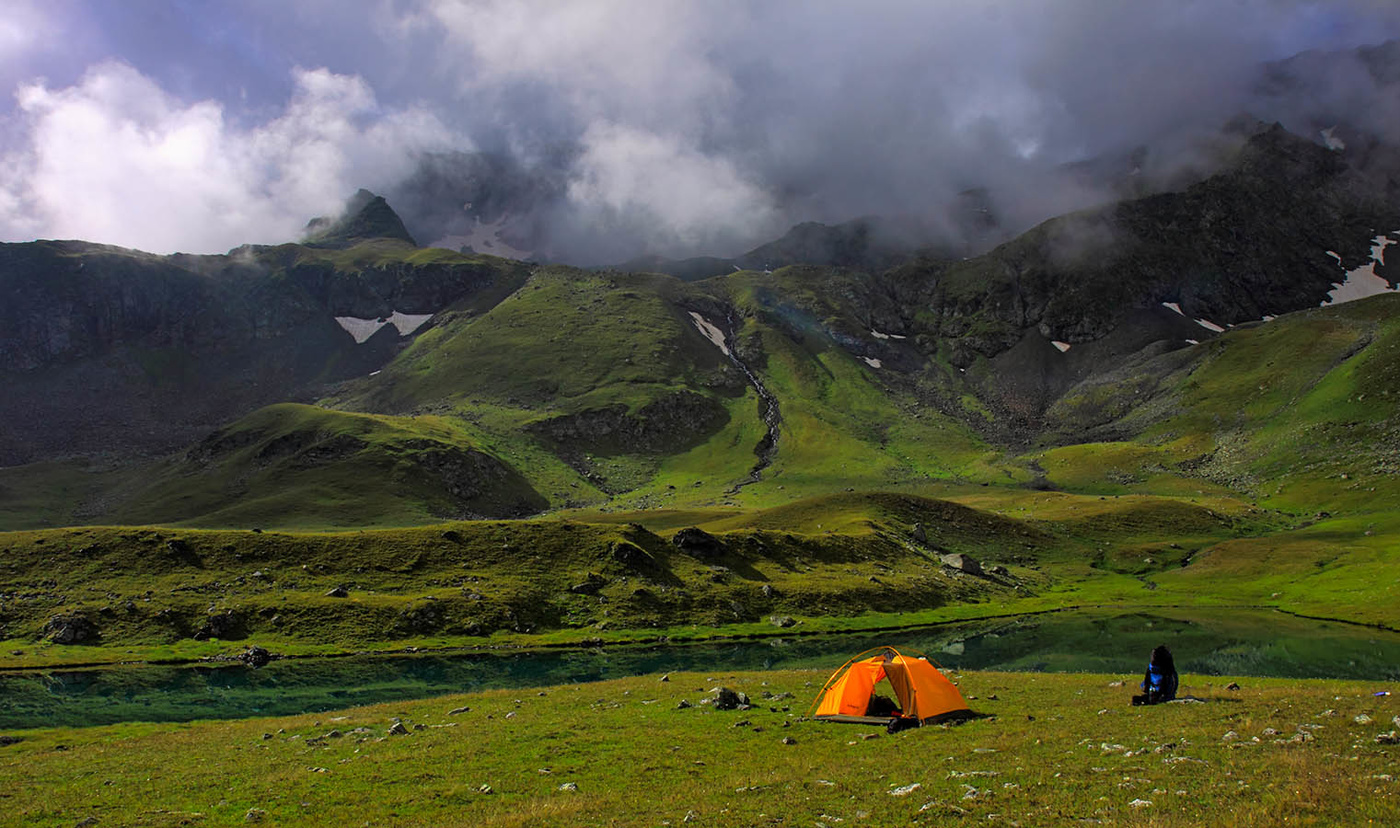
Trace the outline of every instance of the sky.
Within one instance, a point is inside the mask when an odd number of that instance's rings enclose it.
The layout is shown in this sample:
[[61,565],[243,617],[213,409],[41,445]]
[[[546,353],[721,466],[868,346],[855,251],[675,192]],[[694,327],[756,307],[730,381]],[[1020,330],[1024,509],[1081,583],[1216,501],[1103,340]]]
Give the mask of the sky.
[[[3,0],[0,20],[0,241],[77,238],[158,252],[220,253],[241,244],[294,241],[312,216],[332,214],[360,187],[413,199],[404,183],[430,159],[486,152],[548,182],[549,208],[561,254],[583,260],[645,252],[733,255],[804,220],[835,222],[869,214],[930,214],[969,187],[1010,192],[1028,222],[1093,200],[1053,175],[1065,163],[1125,152],[1146,142],[1180,145],[1254,106],[1260,64],[1308,50],[1343,50],[1400,37],[1400,4],[1389,0],[874,0],[268,0]],[[1363,90],[1344,77],[1332,80],[1380,123],[1375,95],[1394,104],[1392,90]]]

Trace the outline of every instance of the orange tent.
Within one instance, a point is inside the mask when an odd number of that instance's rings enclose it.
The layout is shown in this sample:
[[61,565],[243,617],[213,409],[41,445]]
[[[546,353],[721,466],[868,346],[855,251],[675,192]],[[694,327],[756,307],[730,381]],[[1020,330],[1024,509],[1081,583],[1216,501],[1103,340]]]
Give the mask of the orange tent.
[[[879,647],[860,653],[836,671],[818,694],[814,718],[830,721],[886,724],[899,717],[912,718],[924,723],[970,712],[958,689],[925,656],[916,657],[902,654],[892,647]],[[877,685],[887,678],[899,705],[899,713],[876,716],[866,715]]]

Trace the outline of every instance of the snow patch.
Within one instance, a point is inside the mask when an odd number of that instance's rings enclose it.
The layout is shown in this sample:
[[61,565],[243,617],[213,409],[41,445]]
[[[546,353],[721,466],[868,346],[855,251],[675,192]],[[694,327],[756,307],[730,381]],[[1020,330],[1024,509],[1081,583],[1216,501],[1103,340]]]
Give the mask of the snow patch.
[[[1385,265],[1384,256],[1384,251],[1389,245],[1397,244],[1396,240],[1387,237],[1383,235],[1377,235],[1372,241],[1371,255],[1374,262],[1381,265]],[[1400,231],[1396,231],[1396,235],[1400,235]]]
[[1345,142],[1338,136],[1334,133],[1338,126],[1335,125],[1326,129],[1320,131],[1324,144],[1328,149],[1336,151],[1344,150],[1346,146]]
[[1221,327],[1210,321],[1205,319],[1196,319],[1195,322],[1202,327],[1217,333],[1224,332],[1225,328]]
[[721,330],[696,312],[690,310],[689,315],[698,331],[723,352],[726,356],[730,356],[730,351],[726,343],[724,334]]
[[[1372,239],[1371,261],[1357,268],[1346,272],[1346,277],[1341,283],[1334,283],[1334,289],[1328,292],[1329,299],[1321,302],[1320,306],[1334,305],[1396,291],[1385,278],[1381,277],[1375,273],[1375,266],[1384,264],[1385,248],[1397,242],[1384,235],[1377,235]],[[1400,235],[1400,231],[1395,231],[1395,235]]]
[[410,315],[396,311],[388,318],[388,322],[392,324],[398,329],[400,336],[406,336],[414,332],[431,318],[434,314],[420,314]]
[[1055,346],[1059,351],[1063,353],[1068,351],[1072,346],[1068,343],[1060,341],[1052,340],[1051,344]]
[[863,357],[862,358],[870,367],[877,368],[882,368],[882,362],[879,358]]
[[1184,340],[1189,344],[1194,346],[1199,344],[1199,340],[1189,339]]
[[406,336],[414,332],[429,320],[433,314],[403,314],[395,310],[389,317],[375,319],[366,319],[351,317],[334,317],[335,321],[352,336],[356,344],[362,344],[367,341],[385,325],[391,324],[397,329],[400,336]]
[[351,317],[335,317],[335,321],[352,336],[356,344],[362,344],[372,337],[382,327],[387,324],[387,320],[381,319],[363,319]]
[[1260,321],[1267,322],[1273,321],[1276,317],[1272,315],[1264,315]]
[[464,246],[469,247],[475,252],[519,260],[529,260],[533,255],[529,252],[514,247],[502,239],[502,233],[508,226],[512,216],[504,216],[488,224],[483,224],[479,216],[474,218],[474,225],[467,234],[446,236],[430,246],[458,250]]
[[892,340],[903,340],[907,338],[905,335],[889,334],[872,329],[870,334],[877,339],[884,340],[894,339]]
[[1168,302],[1161,302],[1162,306],[1171,310],[1180,315],[1184,315],[1178,303]]

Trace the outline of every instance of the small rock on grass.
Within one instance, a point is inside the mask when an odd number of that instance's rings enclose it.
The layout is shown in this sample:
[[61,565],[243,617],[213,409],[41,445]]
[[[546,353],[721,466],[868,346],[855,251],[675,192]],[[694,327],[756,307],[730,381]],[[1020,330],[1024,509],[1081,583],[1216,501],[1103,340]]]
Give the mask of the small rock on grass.
[[245,814],[244,821],[250,823],[261,823],[266,817],[266,811],[258,808],[250,808]]
[[470,707],[464,706],[453,709],[448,712],[448,715],[459,715],[470,711]]
[[485,795],[489,795],[494,793],[493,788],[488,784],[483,784],[477,788],[477,793]]
[[402,722],[394,722],[388,729],[387,733],[391,735],[405,735],[409,733],[409,731]]
[[1391,745],[1400,744],[1400,733],[1396,729],[1391,731],[1377,734],[1375,740],[1377,744]]
[[783,737],[780,742],[785,745],[792,745],[796,744],[796,740],[791,737]]
[[889,791],[888,794],[892,796],[906,796],[922,787],[921,783],[915,783],[895,788]]
[[577,783],[573,782],[567,782],[560,785],[558,789],[561,791],[576,792],[579,790]]

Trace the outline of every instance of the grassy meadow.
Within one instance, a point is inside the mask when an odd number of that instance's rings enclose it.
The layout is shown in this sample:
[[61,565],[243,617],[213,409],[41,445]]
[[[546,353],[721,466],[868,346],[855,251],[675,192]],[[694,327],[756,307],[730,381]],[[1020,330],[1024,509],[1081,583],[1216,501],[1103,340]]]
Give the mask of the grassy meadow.
[[[1400,818],[1400,748],[1375,738],[1397,728],[1395,696],[1375,696],[1375,683],[1243,679],[1183,677],[1181,693],[1201,700],[1139,709],[1127,704],[1136,677],[1095,674],[954,673],[970,707],[987,718],[887,735],[880,727],[818,723],[804,718],[826,671],[669,674],[533,690],[497,691],[274,719],[17,731],[18,742],[0,747],[5,823],[30,825],[183,825],[284,824],[329,825],[864,825],[979,823],[1022,825],[1394,825]],[[752,710],[718,711],[700,702],[721,684],[749,694]],[[397,719],[406,733],[388,733]]]

